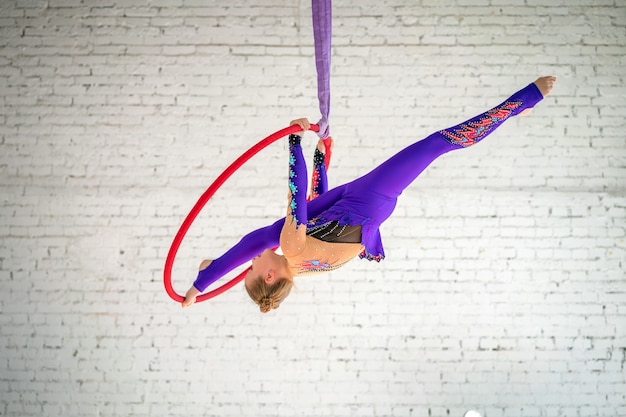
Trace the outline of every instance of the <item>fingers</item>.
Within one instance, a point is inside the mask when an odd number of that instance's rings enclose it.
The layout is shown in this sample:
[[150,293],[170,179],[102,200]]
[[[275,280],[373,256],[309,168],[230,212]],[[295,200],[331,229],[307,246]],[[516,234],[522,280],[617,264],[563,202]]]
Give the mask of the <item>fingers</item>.
[[301,118],[299,119],[293,120],[290,122],[290,126],[294,125],[298,125],[302,130],[303,131],[305,131],[309,130],[310,127],[310,123],[307,118]]

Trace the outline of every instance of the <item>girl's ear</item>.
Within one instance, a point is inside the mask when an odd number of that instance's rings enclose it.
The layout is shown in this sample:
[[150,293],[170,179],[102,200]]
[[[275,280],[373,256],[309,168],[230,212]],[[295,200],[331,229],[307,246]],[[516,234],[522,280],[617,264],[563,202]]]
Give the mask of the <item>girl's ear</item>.
[[273,269],[269,269],[264,279],[265,283],[269,285],[273,284],[276,278],[276,275],[274,270]]

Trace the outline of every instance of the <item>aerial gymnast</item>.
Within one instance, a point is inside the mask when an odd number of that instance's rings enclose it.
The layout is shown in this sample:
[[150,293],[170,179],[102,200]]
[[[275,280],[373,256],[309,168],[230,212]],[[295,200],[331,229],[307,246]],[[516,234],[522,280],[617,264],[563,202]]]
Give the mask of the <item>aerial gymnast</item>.
[[[460,124],[434,133],[402,150],[361,178],[327,191],[327,180],[323,156],[328,149],[321,139],[315,152],[314,165],[318,180],[313,186],[312,200],[307,202],[307,170],[300,143],[302,133],[289,135],[289,155],[288,200],[286,217],[246,235],[234,246],[217,259],[203,261],[196,279],[182,302],[183,308],[192,305],[198,296],[212,283],[241,264],[252,259],[252,267],[245,277],[245,289],[263,313],[279,307],[292,288],[294,277],[332,271],[342,266],[358,255],[362,258],[379,262],[385,257],[379,227],[392,214],[399,196],[436,158],[450,151],[475,145],[511,117],[526,113],[551,92],[556,80],[553,76],[539,78],[492,109]],[[308,119],[298,119],[291,122],[306,131],[309,127]],[[282,255],[272,251],[277,246],[281,247]]]

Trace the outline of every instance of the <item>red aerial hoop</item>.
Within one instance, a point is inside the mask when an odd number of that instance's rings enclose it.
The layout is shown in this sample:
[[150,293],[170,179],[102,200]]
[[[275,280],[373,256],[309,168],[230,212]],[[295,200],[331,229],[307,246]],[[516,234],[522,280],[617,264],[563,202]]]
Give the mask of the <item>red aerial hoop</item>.
[[[171,277],[172,269],[175,257],[184,237],[197,216],[206,204],[231,175],[256,154],[263,149],[279,139],[289,134],[297,132],[301,130],[300,125],[293,125],[280,130],[268,136],[249,149],[232,163],[208,188],[202,195],[191,210],[183,222],[176,235],[173,241],[166,259],[164,270],[164,285],[167,293],[175,302],[183,302],[185,297],[175,292],[172,286]],[[207,293],[198,296],[196,302],[205,301],[223,293],[237,284],[244,278],[249,268],[223,285]],[[311,124],[309,130],[318,132],[320,127],[316,124]]]
[[[325,162],[327,169],[330,161],[330,144],[328,120],[330,105],[330,70],[332,18],[332,9],[331,0],[312,0],[312,13],[318,88],[318,96],[322,117],[317,124],[311,124],[309,130],[317,132],[319,137],[325,141],[326,149]],[[253,156],[261,150],[277,140],[291,133],[298,132],[301,128],[297,125],[293,125],[276,132],[262,140],[243,154],[228,167],[209,187],[200,198],[185,219],[175,237],[168,254],[164,269],[164,285],[169,296],[175,301],[180,302],[184,301],[184,297],[174,291],[171,284],[171,275],[173,263],[179,247],[186,233],[197,216],[207,202],[231,175]],[[228,282],[213,290],[197,297],[196,302],[204,301],[214,297],[230,289],[245,277],[247,270]]]

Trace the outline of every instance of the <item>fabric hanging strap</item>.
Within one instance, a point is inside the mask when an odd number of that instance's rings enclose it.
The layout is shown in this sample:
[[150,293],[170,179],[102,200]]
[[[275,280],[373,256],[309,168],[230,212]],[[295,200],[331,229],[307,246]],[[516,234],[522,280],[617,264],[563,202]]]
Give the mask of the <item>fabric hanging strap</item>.
[[330,70],[331,48],[332,26],[332,7],[331,0],[312,0],[312,11],[315,51],[315,56],[317,73],[319,106],[322,117],[317,124],[320,128],[318,134],[321,139],[327,138],[330,134],[329,121],[330,99]]

